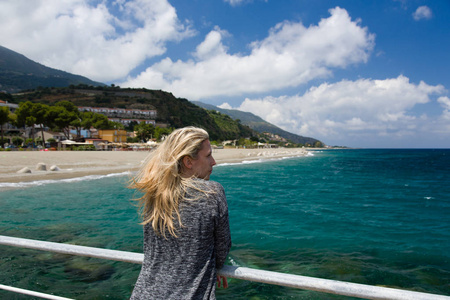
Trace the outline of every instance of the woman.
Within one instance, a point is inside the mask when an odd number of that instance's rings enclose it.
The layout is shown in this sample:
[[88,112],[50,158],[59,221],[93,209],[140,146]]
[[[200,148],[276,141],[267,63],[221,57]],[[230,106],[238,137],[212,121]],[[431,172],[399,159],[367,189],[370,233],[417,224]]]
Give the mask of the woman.
[[228,209],[223,187],[219,183],[208,180],[215,164],[208,134],[205,130],[193,127],[186,127],[173,131],[158,148],[133,180],[130,186],[143,192],[143,196],[139,199],[144,228],[144,259],[141,271],[130,299],[215,299],[215,285],[216,279],[220,288],[220,279],[222,279],[224,287],[227,287],[226,277],[217,277],[216,270],[222,267],[228,254],[231,244],[228,216]]

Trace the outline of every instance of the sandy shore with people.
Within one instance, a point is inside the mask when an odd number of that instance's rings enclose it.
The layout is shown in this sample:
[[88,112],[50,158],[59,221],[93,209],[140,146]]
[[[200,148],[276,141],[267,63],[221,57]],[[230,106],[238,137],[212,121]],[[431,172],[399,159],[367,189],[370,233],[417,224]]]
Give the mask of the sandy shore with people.
[[[75,178],[90,175],[102,175],[114,173],[119,173],[138,170],[145,160],[153,152],[145,151],[2,151],[0,154],[0,182],[8,182],[12,183],[41,180]],[[236,163],[253,160],[278,158],[307,155],[307,150],[298,148],[275,148],[273,149],[213,149],[213,155],[217,164],[230,163]],[[20,170],[28,169],[30,173],[18,173]],[[42,166],[40,170],[37,169],[38,164],[45,166],[45,171]],[[53,171],[49,169],[57,169]]]

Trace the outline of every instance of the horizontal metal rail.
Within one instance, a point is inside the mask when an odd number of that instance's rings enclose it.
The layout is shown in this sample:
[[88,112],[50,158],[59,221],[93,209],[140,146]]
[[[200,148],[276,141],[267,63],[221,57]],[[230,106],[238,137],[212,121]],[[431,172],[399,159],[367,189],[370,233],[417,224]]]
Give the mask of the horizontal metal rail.
[[58,300],[72,300],[74,299],[62,297],[49,294],[42,293],[13,287],[0,284],[0,289],[1,289],[13,292],[27,295],[32,296],[34,296],[45,299]]
[[12,237],[0,235],[0,245],[14,246],[19,247],[54,252],[64,254],[83,256],[105,259],[140,264],[142,264],[144,256],[143,254],[123,251],[113,250],[98,248],[68,244],[59,243],[36,240]]
[[[242,267],[226,266],[219,270],[219,274],[227,277],[294,288],[317,291],[339,295],[369,299],[415,300],[450,300],[449,296],[410,291],[398,289],[366,285],[311,277],[273,272]],[[34,240],[4,236],[0,235],[0,245],[5,245],[75,255],[106,259],[125,262],[142,264],[144,256],[143,254],[130,252],[104,249]]]

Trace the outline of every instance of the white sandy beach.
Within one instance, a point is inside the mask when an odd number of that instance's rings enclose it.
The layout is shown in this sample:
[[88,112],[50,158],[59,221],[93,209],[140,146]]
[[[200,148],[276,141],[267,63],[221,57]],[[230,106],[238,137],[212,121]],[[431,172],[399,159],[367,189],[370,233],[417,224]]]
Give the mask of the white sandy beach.
[[[21,182],[54,179],[62,179],[86,176],[89,175],[102,175],[114,173],[118,173],[137,170],[146,158],[152,152],[144,151],[31,151],[13,151],[9,152],[3,151],[0,154],[0,182]],[[307,150],[299,148],[277,148],[275,149],[214,149],[213,154],[217,164],[230,163],[236,163],[250,160],[267,159],[307,155]],[[45,164],[46,171],[40,170],[36,170],[36,166],[41,163]],[[25,173],[21,174],[16,172],[24,168],[29,168],[32,173]],[[50,171],[51,166],[57,166],[59,171]]]

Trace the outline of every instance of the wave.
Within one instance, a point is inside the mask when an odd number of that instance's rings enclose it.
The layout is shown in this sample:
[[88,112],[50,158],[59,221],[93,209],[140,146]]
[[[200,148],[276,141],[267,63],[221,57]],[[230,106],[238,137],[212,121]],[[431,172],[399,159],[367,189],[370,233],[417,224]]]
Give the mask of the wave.
[[28,182],[6,183],[0,183],[0,191],[10,189],[28,188],[33,187],[40,186],[57,183],[66,183],[97,180],[101,179],[113,177],[126,176],[131,174],[131,172],[127,171],[128,172],[114,173],[103,175],[90,175],[65,179],[45,180],[32,181]]
[[[129,171],[125,172],[102,175],[90,175],[65,179],[44,180],[40,180],[27,182],[5,183],[0,183],[0,192],[11,189],[29,188],[32,187],[40,186],[57,183],[65,183],[87,181],[98,180],[104,178],[130,175],[132,173]],[[262,163],[266,162],[283,160],[301,157],[307,157],[314,156],[314,154],[310,152],[305,153],[307,154],[303,153],[298,155],[281,157],[262,157],[258,159],[250,160],[245,160],[240,162],[230,163],[220,163],[215,167],[223,166],[244,165],[249,164]]]
[[291,156],[278,157],[274,158],[275,157],[269,157],[261,158],[253,160],[245,160],[240,162],[226,163],[220,163],[215,167],[224,166],[230,166],[248,164],[262,163],[276,161],[288,159],[290,159],[302,157],[310,157],[315,155],[309,151],[308,153],[299,155]]

